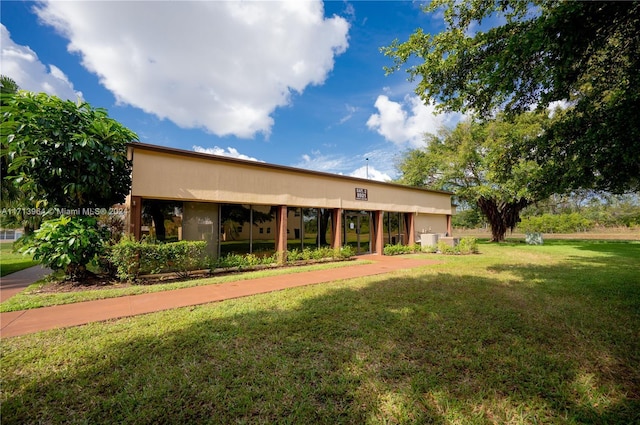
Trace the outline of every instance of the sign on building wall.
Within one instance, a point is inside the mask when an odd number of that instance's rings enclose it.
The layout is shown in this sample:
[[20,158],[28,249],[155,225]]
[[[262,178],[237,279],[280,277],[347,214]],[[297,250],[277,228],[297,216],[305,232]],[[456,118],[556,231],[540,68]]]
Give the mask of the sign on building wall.
[[364,201],[368,201],[368,190],[363,188],[355,188],[355,199],[358,200]]

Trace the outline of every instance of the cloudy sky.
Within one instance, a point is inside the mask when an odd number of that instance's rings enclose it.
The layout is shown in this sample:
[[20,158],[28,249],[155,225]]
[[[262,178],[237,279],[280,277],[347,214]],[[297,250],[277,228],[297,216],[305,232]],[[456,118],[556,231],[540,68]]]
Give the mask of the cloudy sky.
[[425,133],[456,124],[459,115],[434,115],[434,105],[426,105],[417,98],[403,71],[386,77],[383,67],[392,63],[380,53],[380,47],[388,45],[396,38],[403,41],[418,27],[434,33],[443,29],[442,18],[422,13],[419,2],[389,1],[240,1],[175,1],[63,1],[43,2],[3,1],[1,7],[1,73],[14,79],[22,89],[47,92],[68,99],[81,98],[95,107],[107,108],[109,115],[137,133],[141,142],[360,177],[384,180],[398,178],[394,160],[405,150],[422,146]]

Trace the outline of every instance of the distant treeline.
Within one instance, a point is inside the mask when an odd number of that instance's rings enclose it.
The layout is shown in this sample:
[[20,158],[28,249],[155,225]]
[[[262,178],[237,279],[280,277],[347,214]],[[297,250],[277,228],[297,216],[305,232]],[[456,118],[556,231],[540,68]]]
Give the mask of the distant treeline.
[[[579,192],[563,196],[557,195],[537,204],[529,206],[521,215],[521,221],[518,225],[517,231],[524,232],[565,233],[582,232],[603,227],[640,227],[640,194],[615,195],[584,192]],[[453,218],[453,227],[474,229],[486,226],[486,220],[476,208],[462,208]]]

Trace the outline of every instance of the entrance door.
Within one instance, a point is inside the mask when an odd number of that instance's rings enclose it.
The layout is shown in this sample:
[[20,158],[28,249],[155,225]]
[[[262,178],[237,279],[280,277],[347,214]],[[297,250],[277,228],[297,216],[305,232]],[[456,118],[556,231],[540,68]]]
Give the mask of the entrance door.
[[371,213],[366,211],[345,211],[343,220],[344,224],[344,244],[352,246],[355,250],[356,254],[371,253]]

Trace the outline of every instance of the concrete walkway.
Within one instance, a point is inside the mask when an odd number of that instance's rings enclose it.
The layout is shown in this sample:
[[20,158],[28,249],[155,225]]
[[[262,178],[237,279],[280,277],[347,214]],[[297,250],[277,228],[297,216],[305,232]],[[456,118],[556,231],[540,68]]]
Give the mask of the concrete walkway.
[[53,272],[49,269],[39,265],[37,265],[8,275],[0,278],[0,302],[3,302],[7,299],[20,292],[28,286]]
[[214,302],[284,289],[339,280],[382,274],[398,270],[430,265],[438,262],[430,260],[386,256],[367,255],[358,258],[374,261],[370,264],[356,265],[333,269],[313,271],[239,281],[146,294],[128,296],[20,311],[4,313],[0,313],[0,337],[11,337],[45,330],[82,325],[88,323],[144,314],[164,310]]

